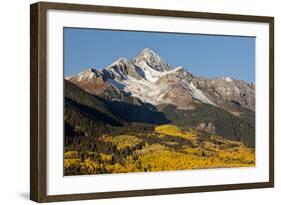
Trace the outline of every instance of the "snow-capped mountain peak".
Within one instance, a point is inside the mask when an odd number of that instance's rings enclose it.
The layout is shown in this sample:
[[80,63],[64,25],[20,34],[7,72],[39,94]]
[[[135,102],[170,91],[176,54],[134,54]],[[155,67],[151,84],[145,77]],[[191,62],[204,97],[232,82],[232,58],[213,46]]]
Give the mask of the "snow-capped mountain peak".
[[105,68],[97,70],[95,69],[88,69],[74,76],[66,78],[68,80],[76,84],[88,92],[95,94],[100,94],[108,88],[112,88],[122,95],[123,94],[134,97],[145,103],[149,103],[153,105],[172,104],[181,109],[190,109],[194,103],[206,103],[215,106],[221,106],[227,109],[234,103],[254,111],[255,95],[254,87],[242,81],[238,81],[229,77],[222,77],[213,79],[209,79],[195,76],[189,72],[182,66],[173,68],[168,64],[157,54],[149,48],[144,48],[132,61],[121,57]]
[[172,69],[172,67],[167,63],[155,52],[148,48],[144,48],[132,61],[134,64],[145,69],[152,69],[156,71],[161,72],[168,71]]

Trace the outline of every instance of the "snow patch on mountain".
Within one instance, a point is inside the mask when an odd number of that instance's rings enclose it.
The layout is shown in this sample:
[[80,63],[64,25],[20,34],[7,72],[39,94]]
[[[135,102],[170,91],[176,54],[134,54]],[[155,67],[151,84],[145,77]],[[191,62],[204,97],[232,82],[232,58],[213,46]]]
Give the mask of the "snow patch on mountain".
[[92,79],[95,75],[94,70],[93,68],[88,68],[90,69],[87,69],[81,72],[76,76],[72,76],[68,78],[77,77],[78,77],[78,81],[88,80],[86,81],[88,81]]
[[[158,105],[169,102],[169,99],[165,99],[164,97],[167,93],[171,91],[169,88],[169,83],[165,83],[160,86],[155,83],[161,77],[171,74],[176,73],[177,71],[182,69],[182,67],[178,67],[177,69],[169,71],[162,72],[156,76],[158,77],[150,78],[146,78],[139,80],[129,76],[124,80],[120,81],[116,79],[108,79],[107,82],[118,89],[131,94],[131,96],[138,98],[145,103],[149,103],[154,105]],[[181,84],[185,87],[192,97],[202,102],[214,105],[216,105],[215,103],[208,99],[208,97],[191,82],[189,82],[186,80],[182,80]]]
[[192,96],[196,99],[202,102],[216,106],[217,105],[213,102],[200,90],[191,82],[190,84],[189,82],[188,88],[191,92]]
[[223,78],[223,79],[228,82],[232,82],[233,81],[232,78],[228,77],[227,77]]

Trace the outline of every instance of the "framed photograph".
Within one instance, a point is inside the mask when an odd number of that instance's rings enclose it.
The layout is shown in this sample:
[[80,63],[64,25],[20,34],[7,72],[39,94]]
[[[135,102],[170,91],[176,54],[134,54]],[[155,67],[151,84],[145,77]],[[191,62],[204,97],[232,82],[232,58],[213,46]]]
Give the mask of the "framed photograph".
[[31,64],[30,111],[31,126],[30,153],[30,198],[35,201],[42,202],[170,194],[273,187],[274,183],[274,17],[210,13],[87,5],[39,2],[31,5],[30,34],[30,60]]

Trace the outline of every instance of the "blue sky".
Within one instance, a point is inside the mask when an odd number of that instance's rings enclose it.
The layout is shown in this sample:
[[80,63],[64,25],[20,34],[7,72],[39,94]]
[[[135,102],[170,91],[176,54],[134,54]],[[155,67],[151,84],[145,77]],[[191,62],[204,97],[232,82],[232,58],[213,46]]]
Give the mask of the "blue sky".
[[143,49],[147,47],[158,53],[168,63],[174,67],[183,66],[190,72],[198,76],[211,77],[216,77],[227,76],[243,80],[247,82],[255,82],[255,38],[251,37],[225,36],[189,34],[146,32],[122,31],[91,29],[64,28],[64,75],[67,76],[76,74],[87,68],[103,68],[109,65],[118,58],[123,57],[130,59],[134,57]]

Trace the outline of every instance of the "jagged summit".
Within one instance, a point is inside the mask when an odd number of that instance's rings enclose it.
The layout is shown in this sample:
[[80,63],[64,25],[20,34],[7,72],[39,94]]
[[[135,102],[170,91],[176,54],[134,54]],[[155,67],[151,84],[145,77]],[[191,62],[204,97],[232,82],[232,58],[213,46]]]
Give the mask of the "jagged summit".
[[162,72],[172,70],[172,67],[161,58],[157,53],[153,51],[149,48],[144,48],[131,62],[141,67],[148,69],[153,69],[157,71]]
[[144,76],[140,68],[138,67],[137,67],[127,59],[125,58],[120,58],[118,59],[110,65],[104,69],[101,70],[103,73],[111,76],[111,78],[115,78],[119,80],[124,80],[129,78],[127,77],[132,77],[139,80],[142,78],[144,78]]

